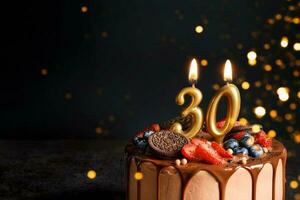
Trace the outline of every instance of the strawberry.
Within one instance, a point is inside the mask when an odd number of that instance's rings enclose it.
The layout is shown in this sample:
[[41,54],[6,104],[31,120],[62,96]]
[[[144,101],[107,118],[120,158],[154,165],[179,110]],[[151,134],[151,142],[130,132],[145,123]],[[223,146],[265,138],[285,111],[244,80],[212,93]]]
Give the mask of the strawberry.
[[201,159],[210,164],[219,165],[225,164],[227,163],[224,158],[221,157],[211,146],[206,143],[205,144],[201,144],[197,146],[196,153]]
[[272,144],[272,138],[267,137],[266,133],[263,131],[258,132],[260,133],[255,134],[255,142],[256,144],[260,144],[263,147],[270,147]]
[[206,143],[208,141],[206,139],[202,138],[193,138],[191,141],[191,143],[197,146],[203,143]]
[[150,126],[150,130],[155,131],[153,132],[157,132],[160,131],[160,127],[159,124],[153,124]]
[[232,158],[233,156],[226,151],[223,147],[216,142],[213,141],[211,144],[212,148],[221,156],[224,158]]
[[196,152],[197,146],[195,144],[189,143],[187,144],[185,144],[181,150],[182,155],[189,160],[200,160],[198,156],[197,157]]

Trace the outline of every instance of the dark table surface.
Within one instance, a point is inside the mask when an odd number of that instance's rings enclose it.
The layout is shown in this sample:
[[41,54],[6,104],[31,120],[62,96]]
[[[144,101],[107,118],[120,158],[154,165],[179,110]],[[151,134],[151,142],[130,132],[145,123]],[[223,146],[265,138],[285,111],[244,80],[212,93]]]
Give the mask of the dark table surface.
[[[127,141],[111,140],[63,140],[41,141],[0,141],[0,199],[74,199],[86,199],[98,196],[98,199],[124,199],[124,164],[123,153],[124,147]],[[291,141],[283,141],[289,152],[287,167],[287,190],[286,199],[289,200],[295,199],[295,195],[300,192],[300,186],[296,189],[292,189],[288,186],[291,180],[299,180],[300,170],[300,161],[299,156],[300,150],[300,146]],[[86,177],[89,170],[95,170],[97,174],[96,178],[92,180]]]

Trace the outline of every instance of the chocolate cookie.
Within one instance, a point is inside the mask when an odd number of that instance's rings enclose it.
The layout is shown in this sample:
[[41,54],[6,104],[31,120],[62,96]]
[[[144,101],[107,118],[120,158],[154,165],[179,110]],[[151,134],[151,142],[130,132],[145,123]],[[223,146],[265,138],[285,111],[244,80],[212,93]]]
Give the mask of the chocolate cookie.
[[188,138],[186,138],[186,137],[168,130],[163,130],[154,133],[149,137],[148,141],[149,145],[153,152],[157,154],[158,156],[169,157],[177,157],[179,154],[183,146],[189,142]]

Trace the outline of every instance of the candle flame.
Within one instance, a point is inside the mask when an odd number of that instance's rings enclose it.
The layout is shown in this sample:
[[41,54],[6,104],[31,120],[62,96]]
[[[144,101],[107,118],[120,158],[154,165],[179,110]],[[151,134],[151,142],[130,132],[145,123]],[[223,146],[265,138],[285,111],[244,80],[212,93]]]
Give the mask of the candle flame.
[[232,66],[230,60],[226,60],[225,66],[224,69],[224,81],[232,81]]
[[189,81],[192,83],[196,82],[198,78],[198,65],[196,59],[194,58],[191,63],[190,65],[189,72]]

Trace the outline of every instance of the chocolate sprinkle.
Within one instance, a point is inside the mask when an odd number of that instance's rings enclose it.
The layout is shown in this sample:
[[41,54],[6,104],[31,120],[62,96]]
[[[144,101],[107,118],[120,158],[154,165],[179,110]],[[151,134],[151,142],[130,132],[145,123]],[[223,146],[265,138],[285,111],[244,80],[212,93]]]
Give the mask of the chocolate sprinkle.
[[180,151],[185,144],[187,144],[189,140],[186,137],[168,130],[162,130],[151,135],[148,140],[149,144],[149,145],[154,152],[160,156],[172,157],[176,157],[178,156]]

